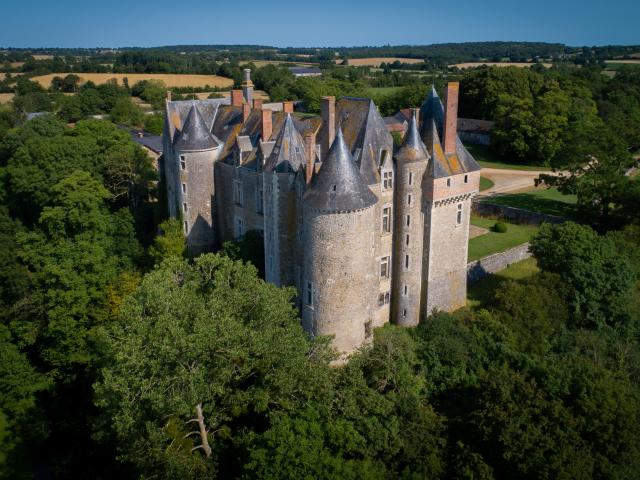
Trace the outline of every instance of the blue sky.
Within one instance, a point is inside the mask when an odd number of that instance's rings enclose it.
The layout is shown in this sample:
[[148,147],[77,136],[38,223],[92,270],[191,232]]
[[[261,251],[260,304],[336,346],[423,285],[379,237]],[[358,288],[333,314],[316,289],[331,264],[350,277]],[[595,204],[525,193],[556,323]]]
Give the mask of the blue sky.
[[260,1],[138,0],[60,0],[56,2],[39,0],[3,0],[0,33],[0,47],[91,47],[154,46],[184,44],[260,44],[278,46],[332,46],[420,44],[498,40],[559,42],[571,45],[640,44],[640,0],[474,0],[385,0]]

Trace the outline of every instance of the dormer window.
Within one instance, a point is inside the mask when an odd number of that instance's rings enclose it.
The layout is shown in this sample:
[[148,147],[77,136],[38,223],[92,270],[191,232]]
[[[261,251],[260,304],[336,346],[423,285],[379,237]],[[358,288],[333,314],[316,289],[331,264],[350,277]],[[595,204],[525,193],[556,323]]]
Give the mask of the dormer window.
[[393,171],[383,171],[383,190],[389,190],[393,188]]
[[449,178],[447,178],[447,187],[450,187],[451,185],[451,179]]

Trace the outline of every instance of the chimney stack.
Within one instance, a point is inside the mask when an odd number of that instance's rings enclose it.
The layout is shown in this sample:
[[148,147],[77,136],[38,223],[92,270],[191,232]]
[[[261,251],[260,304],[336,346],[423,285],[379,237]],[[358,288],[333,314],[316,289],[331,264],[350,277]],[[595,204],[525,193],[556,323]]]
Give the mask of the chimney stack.
[[262,115],[262,122],[261,137],[263,142],[269,141],[272,133],[272,110],[261,109]]
[[172,101],[172,94],[171,90],[167,90],[166,93],[166,100],[168,101]]
[[249,103],[245,103],[244,105],[243,103],[243,122],[246,122],[250,114],[251,110],[251,106]]
[[449,82],[447,86],[445,105],[444,128],[444,150],[445,154],[452,154],[456,152],[457,122],[458,101],[459,95],[459,82]]
[[253,89],[254,86],[251,80],[250,73],[251,75],[251,70],[247,68],[243,70],[244,80],[242,86],[243,95],[246,102],[251,105],[252,101]]
[[284,101],[283,103],[282,101],[283,111],[286,113],[293,113],[294,111],[294,105],[293,101]]
[[306,132],[303,138],[305,150],[306,158],[306,183],[309,184],[312,178],[314,171],[315,166],[316,150],[316,134],[311,132]]
[[253,108],[261,110],[263,107],[263,100],[253,98]]
[[322,158],[325,158],[335,138],[335,96],[325,96],[321,98],[321,111],[322,123],[324,134],[322,141],[321,150]]
[[242,90],[231,90],[231,105],[239,107],[242,106],[243,102],[243,95]]

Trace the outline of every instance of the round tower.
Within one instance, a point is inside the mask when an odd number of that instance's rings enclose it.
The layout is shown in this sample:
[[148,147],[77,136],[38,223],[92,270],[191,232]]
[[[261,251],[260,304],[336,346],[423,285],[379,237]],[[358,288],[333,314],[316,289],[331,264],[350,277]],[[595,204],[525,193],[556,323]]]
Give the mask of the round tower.
[[340,353],[349,354],[371,338],[372,328],[372,314],[377,302],[370,286],[376,281],[375,248],[375,205],[378,200],[365,183],[339,129],[335,139],[319,171],[303,196],[303,223],[304,269],[301,293],[303,322],[305,329],[314,335],[330,335],[334,337],[332,345]]
[[392,317],[395,323],[402,326],[414,326],[419,323],[422,282],[423,244],[424,215],[422,211],[422,181],[429,159],[429,155],[418,133],[416,112],[415,110],[405,140],[395,156],[396,164],[396,176],[394,196],[394,244],[392,290]]
[[177,210],[182,218],[184,231],[189,252],[193,255],[210,250],[215,246],[213,213],[214,195],[214,163],[219,153],[220,143],[209,130],[195,103],[191,108],[187,116],[182,129],[176,135],[172,148],[174,155],[173,165],[177,174],[172,176],[176,179],[174,204],[173,211]]

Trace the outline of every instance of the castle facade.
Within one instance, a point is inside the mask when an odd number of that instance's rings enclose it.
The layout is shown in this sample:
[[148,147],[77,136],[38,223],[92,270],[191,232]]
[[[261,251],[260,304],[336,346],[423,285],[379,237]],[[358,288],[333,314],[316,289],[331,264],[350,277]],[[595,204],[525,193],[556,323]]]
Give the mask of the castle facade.
[[162,172],[165,178],[170,215],[182,218],[188,248],[193,254],[218,248],[224,241],[241,239],[247,231],[258,230],[264,240],[266,280],[278,285],[295,287],[304,328],[312,335],[333,335],[333,347],[346,355],[372,339],[373,329],[390,321],[405,326],[416,326],[420,318],[436,309],[450,311],[466,305],[466,269],[471,198],[479,191],[479,166],[461,143],[456,132],[458,95],[458,83],[449,83],[444,106],[433,88],[420,109],[416,109],[401,147],[394,152],[393,141],[375,104],[370,99],[322,97],[320,118],[293,113],[293,103],[267,104],[252,99],[254,89],[247,70],[242,89],[232,91],[230,99],[166,102]]

